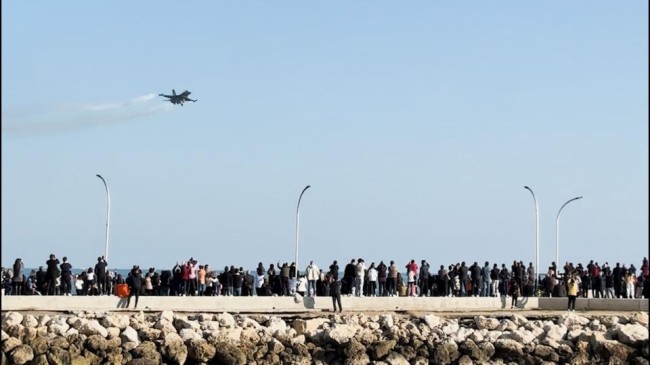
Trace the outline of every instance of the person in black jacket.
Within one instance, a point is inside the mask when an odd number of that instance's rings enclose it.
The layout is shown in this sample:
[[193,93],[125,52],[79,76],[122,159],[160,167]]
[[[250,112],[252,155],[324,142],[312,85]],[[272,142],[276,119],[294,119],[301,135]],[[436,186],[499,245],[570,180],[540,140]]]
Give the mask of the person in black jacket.
[[46,275],[47,291],[47,295],[55,295],[56,279],[56,272],[58,269],[59,261],[54,254],[51,254],[46,262],[47,268]]
[[137,308],[140,293],[142,286],[142,281],[141,272],[138,265],[134,265],[126,280],[126,284],[128,285],[129,289],[129,296],[127,302],[126,308],[130,307],[131,297],[135,295],[135,302],[134,309]]
[[341,282],[336,280],[334,280],[331,277],[327,279],[330,280],[329,289],[330,287],[330,294],[332,298],[334,311],[335,313],[337,309],[337,302],[338,304],[339,312],[342,312],[341,297]]
[[421,264],[418,281],[419,286],[420,290],[420,296],[425,297],[429,295],[429,280],[430,274],[429,269],[429,265],[425,260],[421,260]]
[[67,257],[63,257],[63,262],[60,266],[61,276],[61,281],[62,291],[65,296],[70,296],[73,285],[72,278],[73,280],[72,273],[72,265],[68,262]]
[[356,260],[352,259],[350,263],[345,266],[344,272],[344,276],[341,290],[341,294],[351,294],[354,282],[356,275]]

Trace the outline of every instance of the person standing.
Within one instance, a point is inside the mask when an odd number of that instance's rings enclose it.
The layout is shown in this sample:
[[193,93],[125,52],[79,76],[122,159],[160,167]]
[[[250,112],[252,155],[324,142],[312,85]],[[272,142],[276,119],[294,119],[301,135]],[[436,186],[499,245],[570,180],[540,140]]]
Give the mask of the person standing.
[[379,290],[378,296],[387,296],[386,285],[387,273],[388,269],[386,265],[381,260],[378,266],[377,267],[378,288]]
[[360,257],[355,268],[355,295],[358,297],[362,297],[364,296],[363,292],[365,275],[366,268],[364,260]]
[[316,288],[316,283],[320,276],[320,270],[316,264],[311,260],[310,263],[306,270],[306,274],[308,283],[307,289],[307,293],[309,297],[313,297],[317,295]]
[[520,287],[518,282],[516,278],[514,276],[511,280],[510,284],[510,293],[512,297],[511,308],[512,309],[516,307],[517,307],[518,303],[517,302],[518,298],[520,295]]
[[429,285],[430,273],[429,269],[430,267],[426,260],[421,260],[421,264],[418,281],[419,281],[420,296],[425,297],[429,295]]
[[107,263],[102,255],[102,257],[98,257],[94,270],[99,293],[99,295],[103,295],[108,294],[106,290],[107,290],[106,285],[106,274]]
[[480,295],[482,297],[489,297],[490,295],[491,281],[491,272],[488,261],[486,261],[484,266],[481,270],[481,274],[482,284]]
[[134,265],[126,280],[126,284],[128,285],[129,289],[129,296],[128,296],[126,308],[130,307],[131,297],[135,295],[135,302],[134,309],[136,309],[138,304],[140,292],[142,287],[142,283],[141,272],[138,265]]
[[334,312],[338,311],[337,310],[337,304],[338,302],[338,306],[339,312],[342,312],[341,297],[341,282],[332,278],[331,277],[331,282],[329,285],[330,289],[329,289],[333,304]]
[[449,282],[450,278],[449,277],[448,272],[444,265],[440,265],[440,268],[438,272],[438,295],[442,297],[449,296],[450,296],[449,291]]
[[60,266],[62,285],[62,289],[63,295],[70,296],[73,285],[72,266],[68,261],[67,257],[63,257],[63,262]]
[[578,292],[579,285],[578,282],[575,277],[575,273],[571,273],[567,282],[567,287],[568,307],[568,311],[574,311],[575,309],[575,304]]
[[56,276],[57,278],[56,272],[58,268],[60,261],[56,258],[54,254],[50,254],[49,258],[46,262],[47,267],[46,274],[47,295],[54,295],[56,286]]
[[387,286],[388,295],[390,296],[394,296],[396,295],[396,291],[397,279],[398,271],[394,261],[390,260],[390,265],[388,269]]
[[368,296],[372,296],[372,297],[376,296],[377,290],[378,271],[375,266],[375,262],[372,262],[368,270],[368,284],[369,282]]
[[22,291],[24,284],[24,273],[23,275],[24,264],[21,258],[17,258],[13,266],[13,271],[12,284],[13,286],[12,295],[22,295]]
[[495,263],[490,273],[491,285],[490,296],[493,297],[499,297],[499,277],[500,271],[498,268],[497,264]]

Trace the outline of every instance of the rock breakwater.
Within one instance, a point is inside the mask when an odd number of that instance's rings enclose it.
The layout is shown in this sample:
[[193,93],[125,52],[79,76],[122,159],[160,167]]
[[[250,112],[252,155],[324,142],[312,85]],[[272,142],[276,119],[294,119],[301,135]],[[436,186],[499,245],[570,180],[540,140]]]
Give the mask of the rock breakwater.
[[416,315],[390,313],[373,315],[355,314],[324,314],[319,317],[283,317],[275,315],[234,315],[227,313],[203,313],[193,314],[165,311],[160,313],[121,314],[115,313],[34,314],[15,312],[2,312],[2,364],[72,364],[76,365],[123,364],[139,365],[160,364],[383,364],[397,365],[418,364],[476,364],[509,363],[523,364],[566,363],[576,364],[609,363],[649,364],[648,314],[640,312],[622,315],[585,316],[572,312],[553,317],[526,318],[518,314],[497,318],[480,316],[457,318],[448,318],[434,314]]

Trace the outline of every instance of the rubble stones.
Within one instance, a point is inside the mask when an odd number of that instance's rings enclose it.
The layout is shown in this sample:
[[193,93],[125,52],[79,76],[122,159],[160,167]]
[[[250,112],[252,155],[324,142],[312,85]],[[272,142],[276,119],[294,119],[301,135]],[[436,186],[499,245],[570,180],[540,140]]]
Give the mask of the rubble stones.
[[324,315],[316,318],[296,318],[267,315],[216,314],[204,313],[188,315],[166,311],[161,313],[113,314],[79,312],[69,315],[35,315],[15,312],[2,313],[2,364],[74,364],[78,365],[107,363],[124,364],[198,364],[217,363],[240,364],[354,364],[501,363],[646,363],[649,349],[646,313],[587,317],[574,313],[540,319],[526,318],[518,314],[503,318],[479,316],[467,318],[448,318],[433,314],[418,315],[393,313],[367,316],[361,313]]

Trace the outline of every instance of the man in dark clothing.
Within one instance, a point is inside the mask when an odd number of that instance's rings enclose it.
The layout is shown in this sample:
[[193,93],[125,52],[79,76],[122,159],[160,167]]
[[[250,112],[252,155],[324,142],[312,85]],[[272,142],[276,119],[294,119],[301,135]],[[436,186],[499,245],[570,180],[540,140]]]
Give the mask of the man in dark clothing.
[[348,295],[346,294],[351,294],[356,275],[356,260],[352,259],[350,263],[346,265],[344,272],[344,277],[341,290],[341,294]]
[[612,271],[613,281],[614,290],[616,299],[617,298],[621,298],[621,286],[623,275],[623,273],[619,262],[618,264],[617,262],[615,267]]
[[329,267],[329,274],[332,276],[333,280],[337,281],[338,279],[339,271],[339,267],[337,263],[337,260],[334,260],[332,264]]
[[59,261],[54,254],[51,254],[46,262],[47,268],[46,275],[47,291],[47,295],[55,295],[56,277],[56,273],[58,269]]
[[472,290],[471,295],[475,297],[479,296],[480,289],[482,285],[481,276],[481,271],[480,267],[477,262],[473,262],[475,263],[470,267],[470,272],[472,284]]
[[429,268],[429,264],[424,260],[422,260],[419,274],[418,283],[419,283],[420,295],[422,297],[428,296],[429,292],[429,286],[428,284],[430,275]]
[[106,271],[107,263],[102,255],[102,257],[98,257],[97,262],[94,269],[96,278],[96,281],[98,285],[99,295],[109,294],[106,291]]
[[377,268],[378,276],[378,280],[379,296],[386,296],[387,294],[386,286],[387,280],[387,273],[388,269],[386,265],[381,261]]
[[330,294],[332,298],[334,310],[335,313],[337,310],[337,302],[338,304],[339,312],[342,312],[341,297],[341,282],[336,280],[332,280],[329,287]]
[[490,273],[490,277],[492,284],[490,290],[490,296],[497,297],[499,296],[499,287],[500,277],[499,279],[500,271],[496,263],[495,263]]
[[501,286],[500,291],[503,297],[509,295],[510,290],[509,292],[510,275],[504,263],[502,266],[501,270],[499,274],[500,286]]
[[134,309],[137,308],[140,292],[142,287],[142,283],[141,272],[138,265],[134,265],[129,275],[126,280],[126,284],[128,285],[129,289],[129,296],[127,302],[126,308],[130,307],[131,297],[135,295],[135,302]]
[[450,278],[447,270],[444,265],[440,265],[440,268],[438,272],[438,295],[442,297],[447,296],[448,296],[449,292],[449,282]]
[[467,283],[469,279],[468,276],[468,268],[465,263],[464,261],[463,261],[460,266],[458,274],[460,277],[460,296],[468,296],[467,289]]
[[47,274],[43,267],[44,266],[40,266],[38,272],[37,270],[36,277],[37,289],[41,294],[42,295],[46,295],[47,287],[46,276]]
[[63,262],[60,266],[61,276],[61,281],[62,291],[63,295],[70,296],[73,285],[72,278],[72,271],[71,273],[72,265],[67,261],[67,257],[63,257]]

